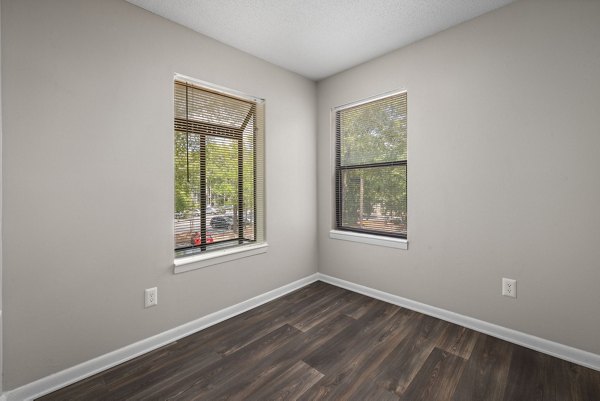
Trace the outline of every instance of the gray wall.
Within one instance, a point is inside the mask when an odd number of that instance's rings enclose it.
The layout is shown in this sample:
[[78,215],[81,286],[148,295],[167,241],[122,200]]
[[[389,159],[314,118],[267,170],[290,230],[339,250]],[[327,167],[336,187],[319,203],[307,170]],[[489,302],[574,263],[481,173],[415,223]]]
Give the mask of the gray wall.
[[[247,299],[316,272],[316,186],[315,83],[167,21],[121,0],[2,1],[2,92],[4,103],[4,309],[5,391]],[[266,99],[267,217],[268,253],[173,276],[173,133],[173,74],[177,72]],[[157,285],[159,306],[143,309],[143,290]]]
[[[54,1],[2,0],[3,206],[4,391],[164,331],[315,272],[318,263],[321,272],[600,354],[599,304],[600,198],[597,114],[600,109],[600,3],[589,1],[522,1],[323,81],[318,84],[318,111],[314,83],[218,43],[119,0],[59,0]],[[267,217],[269,253],[178,275],[172,275],[172,76],[176,72],[267,99]],[[403,251],[329,239],[332,203],[330,108],[400,87],[409,90],[409,251]],[[500,297],[500,277],[517,278],[519,295],[517,300]],[[143,309],[143,288],[158,286],[160,304],[155,308]]]
[[[318,83],[318,117],[319,271],[333,276],[596,353],[600,353],[600,312],[600,245],[600,128],[600,1],[522,1],[513,4]],[[332,137],[330,129],[330,108],[398,88],[408,89],[408,220],[409,250],[405,251],[329,239],[333,210]],[[500,295],[502,277],[518,279],[518,298],[514,300]]]

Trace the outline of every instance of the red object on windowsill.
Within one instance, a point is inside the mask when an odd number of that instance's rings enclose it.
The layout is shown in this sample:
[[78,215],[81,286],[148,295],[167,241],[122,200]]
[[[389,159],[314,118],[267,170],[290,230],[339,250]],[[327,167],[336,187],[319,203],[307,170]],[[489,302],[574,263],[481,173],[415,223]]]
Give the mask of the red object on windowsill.
[[[194,246],[198,246],[202,244],[201,240],[201,236],[199,232],[195,233],[193,237],[192,236],[192,241],[191,241]],[[214,242],[214,241],[211,235],[207,233],[206,238],[206,243],[209,244]]]

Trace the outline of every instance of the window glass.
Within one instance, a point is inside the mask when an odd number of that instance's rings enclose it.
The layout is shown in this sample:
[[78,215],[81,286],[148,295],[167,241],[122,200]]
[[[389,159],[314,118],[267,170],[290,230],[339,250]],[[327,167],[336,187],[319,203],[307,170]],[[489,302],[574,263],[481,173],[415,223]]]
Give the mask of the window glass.
[[175,81],[175,121],[174,125],[175,139],[175,197],[174,236],[176,257],[263,241],[262,207],[262,170],[263,162],[262,123],[263,104],[259,101],[241,98],[186,82]]
[[352,231],[407,238],[407,100],[406,91],[374,100],[336,109],[335,114],[336,146],[336,229]]

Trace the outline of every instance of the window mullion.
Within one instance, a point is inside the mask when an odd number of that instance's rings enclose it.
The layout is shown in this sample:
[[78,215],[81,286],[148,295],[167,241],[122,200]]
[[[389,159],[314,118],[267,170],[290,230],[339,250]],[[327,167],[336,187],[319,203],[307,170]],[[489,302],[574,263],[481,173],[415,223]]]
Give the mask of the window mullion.
[[376,163],[362,164],[358,164],[343,166],[339,166],[339,169],[342,170],[363,169],[370,168],[387,167],[402,166],[406,166],[408,161],[404,160],[400,160],[402,161],[386,162]]
[[206,135],[202,134],[200,136],[200,218],[201,240],[201,249],[202,251],[206,250],[207,239],[206,220],[206,206],[207,192],[206,169],[206,144],[207,142]]
[[244,178],[243,161],[244,163],[243,154],[243,135],[241,135],[237,142],[238,144],[238,195],[237,216],[236,216],[238,223],[238,232],[239,244],[243,243],[244,239],[243,204],[244,198],[243,194],[244,190]]

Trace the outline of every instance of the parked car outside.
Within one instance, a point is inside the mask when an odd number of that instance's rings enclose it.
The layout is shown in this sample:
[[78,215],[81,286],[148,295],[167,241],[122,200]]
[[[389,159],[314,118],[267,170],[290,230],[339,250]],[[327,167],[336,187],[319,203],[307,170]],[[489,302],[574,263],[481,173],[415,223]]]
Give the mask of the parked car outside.
[[233,220],[231,216],[215,216],[211,218],[210,223],[211,227],[214,229],[230,230],[233,226]]
[[[216,213],[216,209],[211,206],[207,206],[205,210],[206,210],[206,215],[211,215]],[[193,215],[196,217],[200,216],[201,214],[201,209],[198,208],[193,211]]]
[[182,211],[176,211],[174,215],[175,219],[179,219],[179,220],[183,219],[187,219],[193,216],[194,211],[192,210],[184,210]]

